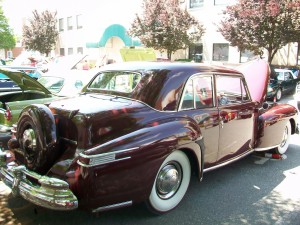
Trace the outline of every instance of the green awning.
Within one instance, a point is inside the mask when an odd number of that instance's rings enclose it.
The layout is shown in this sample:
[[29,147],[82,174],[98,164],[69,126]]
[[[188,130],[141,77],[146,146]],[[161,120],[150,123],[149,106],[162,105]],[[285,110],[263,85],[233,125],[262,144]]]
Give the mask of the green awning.
[[124,42],[125,46],[139,46],[141,45],[140,41],[136,40],[133,40],[127,33],[126,29],[121,25],[117,24],[113,24],[106,28],[99,42],[93,43],[86,43],[86,47],[89,48],[95,48],[104,47],[109,39],[113,37],[118,37]]

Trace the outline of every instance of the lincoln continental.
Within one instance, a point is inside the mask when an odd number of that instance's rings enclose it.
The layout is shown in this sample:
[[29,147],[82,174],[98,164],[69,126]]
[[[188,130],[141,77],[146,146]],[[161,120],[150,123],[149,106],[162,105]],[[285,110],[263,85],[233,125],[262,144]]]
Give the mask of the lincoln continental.
[[0,175],[4,183],[11,188],[13,195],[20,196],[36,205],[55,210],[71,210],[79,208],[97,212],[118,208],[144,202],[151,212],[162,214],[174,209],[181,201],[187,192],[191,176],[195,174],[201,182],[206,172],[222,167],[256,151],[272,151],[278,154],[285,154],[288,149],[291,135],[298,133],[297,109],[291,105],[265,102],[269,77],[269,65],[260,59],[233,69],[196,63],[148,62],[133,62],[107,65],[87,84],[78,96],[53,101],[47,104],[34,104],[24,108],[13,131],[13,135],[8,144],[9,149],[0,153]]

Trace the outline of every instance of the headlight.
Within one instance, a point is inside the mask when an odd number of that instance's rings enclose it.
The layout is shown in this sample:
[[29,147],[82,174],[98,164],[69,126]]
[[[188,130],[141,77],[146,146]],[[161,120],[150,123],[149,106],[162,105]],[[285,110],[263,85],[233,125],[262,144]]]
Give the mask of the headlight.
[[268,87],[268,92],[273,92],[274,91],[272,87]]

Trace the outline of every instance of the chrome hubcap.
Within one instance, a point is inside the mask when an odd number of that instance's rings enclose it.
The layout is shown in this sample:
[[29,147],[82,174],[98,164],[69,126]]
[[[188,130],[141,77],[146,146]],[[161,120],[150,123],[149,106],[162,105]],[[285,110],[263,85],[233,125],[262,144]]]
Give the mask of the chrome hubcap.
[[22,139],[23,149],[24,147],[26,154],[27,152],[26,156],[29,161],[33,159],[36,148],[36,136],[34,130],[30,128],[31,129],[26,129],[23,134]]
[[280,146],[282,147],[285,146],[286,142],[287,144],[288,134],[288,128],[286,127],[284,132],[282,141]]
[[277,99],[281,99],[281,91],[279,89],[277,92],[277,96],[276,97]]
[[156,188],[158,196],[162,199],[167,199],[171,197],[176,193],[180,186],[182,179],[182,170],[180,165],[176,162],[170,162],[161,169],[158,175],[156,183]]

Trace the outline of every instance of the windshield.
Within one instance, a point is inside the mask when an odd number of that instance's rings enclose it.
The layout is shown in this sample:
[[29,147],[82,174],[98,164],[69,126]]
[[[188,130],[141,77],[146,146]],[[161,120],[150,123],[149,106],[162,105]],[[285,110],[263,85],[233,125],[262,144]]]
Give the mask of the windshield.
[[42,77],[37,80],[41,83],[41,84],[53,93],[58,93],[62,88],[64,84],[64,79],[59,77]]
[[137,73],[120,71],[111,71],[113,72],[108,72],[100,73],[98,76],[97,75],[89,86],[89,89],[95,89],[113,91],[128,93],[132,92],[140,80],[141,78],[141,74]]

